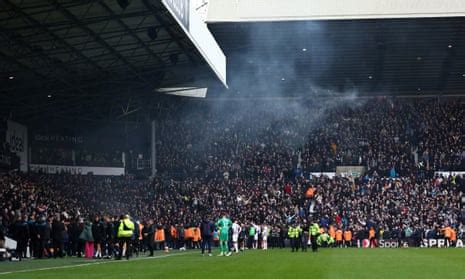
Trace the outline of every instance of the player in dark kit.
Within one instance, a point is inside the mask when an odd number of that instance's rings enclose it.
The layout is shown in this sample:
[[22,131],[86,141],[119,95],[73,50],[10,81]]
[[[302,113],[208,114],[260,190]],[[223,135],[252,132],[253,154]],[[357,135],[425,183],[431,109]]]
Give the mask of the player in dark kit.
[[205,250],[207,247],[209,256],[212,256],[211,249],[213,239],[213,235],[215,228],[215,227],[212,221],[210,221],[210,218],[207,214],[204,219],[200,225],[201,235],[202,240],[201,241],[201,254],[204,255]]

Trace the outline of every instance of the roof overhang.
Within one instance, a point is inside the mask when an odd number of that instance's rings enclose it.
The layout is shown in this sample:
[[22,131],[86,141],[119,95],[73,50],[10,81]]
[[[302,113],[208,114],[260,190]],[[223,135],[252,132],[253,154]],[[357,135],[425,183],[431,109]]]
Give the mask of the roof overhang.
[[465,16],[465,1],[447,0],[442,1],[432,0],[425,0],[421,1],[413,0],[326,0],[324,1],[318,0],[210,0],[208,10],[207,23],[230,22],[271,21],[308,20],[359,19],[405,18],[444,17],[452,17]]

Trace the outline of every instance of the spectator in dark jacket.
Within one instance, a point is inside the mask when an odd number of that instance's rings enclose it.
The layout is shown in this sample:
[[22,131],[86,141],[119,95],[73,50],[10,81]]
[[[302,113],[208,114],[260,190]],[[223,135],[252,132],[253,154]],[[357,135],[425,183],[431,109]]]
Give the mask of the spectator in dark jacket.
[[41,216],[37,222],[35,224],[35,231],[37,234],[37,249],[36,254],[39,259],[43,257],[48,248],[48,243],[50,239],[50,225],[46,219],[45,216]]
[[66,227],[61,217],[62,216],[57,215],[52,224],[52,230],[51,232],[52,236],[52,240],[54,253],[53,254],[56,259],[58,255],[61,259],[65,254],[64,251],[64,240],[66,231]]
[[150,253],[149,256],[153,256],[154,254],[154,239],[155,227],[153,219],[149,219],[144,227],[142,232],[143,236],[144,245],[147,247]]
[[104,249],[104,253],[108,259],[112,257],[114,253],[115,235],[115,231],[114,224],[110,217],[105,215],[104,219],[105,223],[105,244],[103,248]]
[[79,256],[81,251],[77,248],[79,248],[79,235],[81,231],[80,227],[79,226],[79,219],[73,219],[68,226],[69,244],[69,254],[72,256]]
[[105,236],[105,226],[104,222],[100,218],[100,216],[96,215],[98,216],[95,216],[94,222],[92,225],[92,234],[94,239],[94,243],[95,253],[94,258],[102,258],[102,248],[104,244]]
[[209,256],[211,256],[211,249],[213,238],[213,234],[215,227],[213,223],[210,219],[210,215],[206,215],[200,226],[202,243],[201,241],[201,252],[203,256],[206,248],[208,249]]
[[25,214],[21,219],[17,220],[17,221],[14,225],[14,238],[17,242],[17,254],[20,259],[26,257],[27,248],[28,242],[30,236],[29,231],[29,227],[27,221],[27,217]]
[[36,224],[35,215],[33,214],[31,215],[30,216],[28,222],[27,220],[28,225],[30,240],[30,248],[31,256],[34,257],[38,257],[37,253],[36,255],[38,243],[37,235],[37,233],[35,230],[35,222]]

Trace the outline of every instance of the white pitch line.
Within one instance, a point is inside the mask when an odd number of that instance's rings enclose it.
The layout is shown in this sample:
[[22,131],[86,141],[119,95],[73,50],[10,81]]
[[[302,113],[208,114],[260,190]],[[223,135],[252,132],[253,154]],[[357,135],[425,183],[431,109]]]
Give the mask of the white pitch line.
[[187,255],[193,254],[196,252],[191,252],[187,253],[180,253],[164,255],[156,256],[152,257],[138,258],[128,261],[122,260],[117,261],[115,260],[102,261],[98,262],[93,262],[80,264],[61,266],[32,269],[13,271],[4,272],[0,272],[0,276],[3,275],[11,274],[16,273],[23,273],[37,271],[53,270],[58,269],[62,269],[78,267],[82,267],[96,265],[112,263],[125,263],[144,260],[148,260],[164,258],[176,256]]

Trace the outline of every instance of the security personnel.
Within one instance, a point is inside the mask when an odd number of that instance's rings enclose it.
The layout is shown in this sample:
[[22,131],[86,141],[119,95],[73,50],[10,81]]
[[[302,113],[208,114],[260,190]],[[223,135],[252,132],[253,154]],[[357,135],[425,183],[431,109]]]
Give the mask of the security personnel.
[[119,254],[117,258],[119,260],[121,260],[124,250],[126,250],[126,259],[129,260],[130,252],[130,248],[131,244],[130,243],[132,235],[133,237],[135,226],[134,228],[134,223],[130,220],[128,215],[124,215],[120,217],[120,221],[118,227],[117,236],[119,240]]
[[444,237],[446,241],[446,247],[449,247],[451,240],[452,232],[452,228],[450,226],[446,226],[446,227],[442,229]]
[[342,248],[343,242],[343,232],[341,228],[338,228],[335,233],[336,246],[340,248]]
[[352,230],[351,232],[350,228],[347,228],[344,232],[344,245],[347,249],[347,247],[351,247],[352,245]]
[[318,236],[320,232],[320,230],[319,226],[316,222],[311,225],[310,230],[311,243],[312,249],[313,252],[317,252],[318,248],[317,241]]
[[297,225],[295,228],[296,235],[295,242],[295,246],[296,252],[298,251],[300,246],[302,242],[302,229],[300,225]]
[[[329,225],[328,232],[329,236],[334,239],[336,238],[336,230],[334,226],[333,225]],[[323,233],[322,231],[321,233]]]
[[372,226],[369,231],[369,240],[370,246],[371,248],[375,248],[377,246],[376,239],[376,232],[374,228]]
[[317,237],[317,244],[321,246],[327,247],[331,247],[334,242],[334,239],[326,232]]
[[307,252],[307,249],[309,237],[309,230],[310,232],[309,226],[308,226],[306,221],[304,219],[304,223],[301,229],[301,244],[302,252]]
[[294,224],[289,227],[288,234],[291,244],[291,248],[292,248],[291,252],[298,251],[300,244],[301,240],[300,239],[301,231],[302,231],[299,225]]
[[154,236],[155,248],[157,250],[165,250],[166,253],[169,250],[165,249],[165,231],[162,225],[160,224],[158,224],[156,228]]
[[295,242],[297,241],[296,236],[297,238],[297,230],[295,226],[294,225],[290,225],[288,229],[288,236],[290,240],[290,244],[292,249],[291,252],[294,252],[295,246]]

